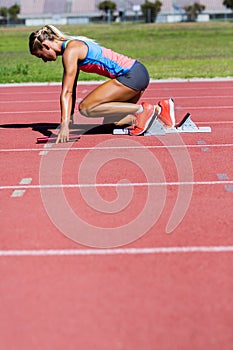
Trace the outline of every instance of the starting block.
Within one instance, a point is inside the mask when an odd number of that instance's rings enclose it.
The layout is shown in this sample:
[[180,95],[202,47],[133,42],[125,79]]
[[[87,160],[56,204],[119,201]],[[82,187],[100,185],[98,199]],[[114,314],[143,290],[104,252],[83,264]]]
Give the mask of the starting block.
[[[144,133],[144,136],[160,136],[175,133],[207,133],[211,132],[211,127],[197,127],[197,125],[192,121],[190,112],[189,114],[188,112],[181,121],[181,122],[176,125],[177,126],[173,127],[166,128],[156,117],[153,121],[149,127]],[[130,135],[130,130],[129,128],[125,128],[123,129],[115,129],[113,130],[113,134],[121,135],[126,134]]]

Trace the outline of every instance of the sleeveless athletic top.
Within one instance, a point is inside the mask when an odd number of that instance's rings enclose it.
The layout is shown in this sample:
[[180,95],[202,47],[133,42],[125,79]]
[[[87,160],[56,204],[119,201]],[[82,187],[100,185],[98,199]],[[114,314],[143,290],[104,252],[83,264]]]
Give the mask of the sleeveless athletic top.
[[[83,42],[87,45],[88,49],[87,55],[85,59],[78,62],[78,68],[84,72],[95,73],[110,78],[114,78],[122,75],[128,72],[132,68],[136,61],[136,60],[115,52],[110,49],[105,48],[94,42],[77,39],[71,39],[74,40],[79,40]],[[67,45],[71,40],[62,41],[62,51],[64,51]]]

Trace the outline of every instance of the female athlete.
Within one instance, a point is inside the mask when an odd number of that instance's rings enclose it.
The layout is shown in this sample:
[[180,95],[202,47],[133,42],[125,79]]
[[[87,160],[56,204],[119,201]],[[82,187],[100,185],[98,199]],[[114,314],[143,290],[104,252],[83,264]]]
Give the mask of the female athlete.
[[160,101],[157,105],[146,103],[136,104],[149,84],[149,75],[147,70],[144,65],[136,60],[123,55],[101,46],[97,43],[89,38],[77,36],[77,37],[68,36],[52,25],[45,25],[40,29],[32,33],[29,38],[29,46],[31,54],[41,59],[45,62],[50,61],[56,61],[58,56],[62,56],[63,70],[62,89],[60,94],[61,120],[60,130],[56,142],[65,142],[69,141],[69,125],[74,111],[76,99],[76,87],[80,70],[91,73],[95,73],[110,78],[87,95],[79,104],[79,110],[81,114],[87,117],[103,117],[112,122],[114,117],[114,124],[118,126],[129,125],[134,125],[130,130],[130,135],[140,135],[144,133],[154,118],[159,117],[165,125],[170,126],[175,126],[174,103],[172,99]]

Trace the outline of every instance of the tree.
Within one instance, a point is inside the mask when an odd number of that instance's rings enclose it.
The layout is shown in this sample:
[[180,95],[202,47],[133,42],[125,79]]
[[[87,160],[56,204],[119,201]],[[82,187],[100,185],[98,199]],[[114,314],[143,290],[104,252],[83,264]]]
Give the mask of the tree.
[[5,7],[1,7],[0,10],[0,16],[4,17],[3,18],[3,23],[6,24],[7,24],[9,19],[14,21],[17,20],[18,15],[20,12],[20,6],[17,4],[15,4],[9,8]]
[[233,0],[224,0],[223,3],[223,5],[232,10],[233,12]]
[[205,8],[205,5],[204,5],[197,3],[193,3],[195,4],[184,7],[184,9],[187,15],[188,19],[188,21],[196,21],[198,14],[202,12]]
[[20,12],[20,6],[17,4],[15,4],[9,8],[8,11],[9,15],[11,20],[16,20],[18,16],[18,15]]
[[1,7],[0,10],[0,16],[3,17],[3,22],[7,22],[8,10],[8,8],[6,7]]
[[113,13],[117,6],[115,5],[117,4],[111,1],[103,1],[99,3],[98,8],[99,10],[103,10],[105,13],[106,16],[110,11],[111,17]]
[[144,17],[145,18],[145,22],[150,23],[151,23],[155,22],[157,15],[161,10],[162,4],[159,0],[154,0],[156,1],[152,2],[146,0],[144,4],[141,5],[141,9]]

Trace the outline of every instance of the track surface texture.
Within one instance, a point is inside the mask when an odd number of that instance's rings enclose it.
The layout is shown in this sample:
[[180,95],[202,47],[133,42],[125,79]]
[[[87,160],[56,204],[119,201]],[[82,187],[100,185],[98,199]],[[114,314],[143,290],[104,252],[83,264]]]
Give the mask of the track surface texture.
[[[81,135],[78,141],[55,145],[54,143],[36,144],[37,137],[56,135],[60,120],[59,103],[60,85],[0,86],[0,129],[1,137],[0,160],[1,164],[0,201],[1,238],[0,245],[0,307],[0,350],[56,349],[115,350],[228,350],[233,349],[233,292],[233,240],[232,236],[233,220],[233,80],[152,82],[141,100],[153,103],[173,96],[177,122],[189,111],[197,126],[210,126],[213,132],[134,137],[113,135],[104,127],[98,127],[104,119],[86,119],[76,111],[71,133]],[[97,84],[78,84],[77,96],[79,101]]]

